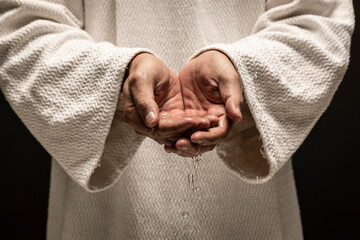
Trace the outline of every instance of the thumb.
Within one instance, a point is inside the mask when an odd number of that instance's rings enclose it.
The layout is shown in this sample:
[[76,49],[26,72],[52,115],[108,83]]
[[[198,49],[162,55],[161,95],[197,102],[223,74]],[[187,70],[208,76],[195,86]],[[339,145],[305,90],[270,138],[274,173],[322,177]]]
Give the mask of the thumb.
[[225,108],[226,114],[232,121],[236,122],[240,122],[242,118],[242,116],[240,108],[240,101],[234,100],[237,98],[232,96],[227,99],[225,103]]
[[146,125],[151,128],[157,126],[159,119],[159,109],[157,104],[154,98],[154,84],[148,79],[132,79],[132,83],[130,83],[130,91],[136,106],[137,111]]
[[237,122],[241,121],[242,117],[240,105],[243,103],[243,99],[239,76],[237,74],[237,77],[220,81],[219,85],[219,89],[222,100],[224,102],[225,106],[225,110],[228,117],[233,121]]

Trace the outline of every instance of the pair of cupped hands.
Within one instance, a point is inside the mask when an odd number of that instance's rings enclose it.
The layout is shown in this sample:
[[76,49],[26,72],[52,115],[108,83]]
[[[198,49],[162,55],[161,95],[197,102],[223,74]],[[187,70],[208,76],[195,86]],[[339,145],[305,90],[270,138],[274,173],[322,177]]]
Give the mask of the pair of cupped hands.
[[226,137],[234,122],[240,121],[242,117],[240,109],[243,99],[239,76],[232,63],[224,53],[216,50],[210,50],[204,52],[191,60],[181,69],[178,77],[165,63],[155,56],[149,53],[141,53],[134,57],[129,66],[128,76],[125,80],[123,87],[123,105],[126,122],[133,127],[137,134],[147,136],[164,145],[165,150],[170,153],[175,153],[184,157],[192,157],[211,150]]

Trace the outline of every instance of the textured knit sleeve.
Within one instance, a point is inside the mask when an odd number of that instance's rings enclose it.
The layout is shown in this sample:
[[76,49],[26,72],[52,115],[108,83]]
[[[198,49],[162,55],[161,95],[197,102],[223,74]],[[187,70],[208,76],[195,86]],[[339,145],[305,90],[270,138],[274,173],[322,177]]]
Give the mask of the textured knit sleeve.
[[[94,42],[90,36],[82,30],[81,9],[75,15],[65,5],[47,1],[3,0],[0,4],[0,86],[8,102],[33,135],[50,154],[76,182],[89,191],[100,190],[109,186],[115,181],[121,168],[116,162],[106,163],[102,157],[116,109],[123,76],[127,65],[136,54],[146,49],[120,48],[105,42]],[[74,6],[81,6],[81,0],[68,2]],[[106,175],[99,166],[106,165]],[[95,173],[96,177],[92,179]]]
[[[329,104],[346,71],[349,61],[349,52],[351,36],[354,26],[354,14],[351,0],[268,0],[266,12],[260,16],[254,27],[251,35],[231,44],[216,44],[202,49],[199,53],[209,49],[217,49],[225,53],[233,62],[242,80],[245,99],[247,104],[244,109],[246,113],[248,107],[254,120],[263,145],[263,158],[258,158],[254,152],[246,154],[246,149],[257,144],[242,141],[256,134],[253,130],[246,129],[233,138],[241,142],[243,150],[238,150],[238,154],[232,154],[233,149],[239,149],[239,145],[228,140],[226,144],[220,145],[217,149],[219,155],[247,182],[256,183],[266,182],[286,163],[300,146]],[[259,152],[259,146],[256,151]]]

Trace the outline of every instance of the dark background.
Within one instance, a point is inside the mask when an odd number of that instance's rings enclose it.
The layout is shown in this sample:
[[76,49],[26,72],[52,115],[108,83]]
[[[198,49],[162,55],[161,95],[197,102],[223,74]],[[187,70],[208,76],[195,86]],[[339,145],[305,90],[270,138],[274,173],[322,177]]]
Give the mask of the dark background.
[[[331,104],[300,148],[293,157],[294,169],[305,239],[360,239],[360,169],[359,118],[359,80],[360,68],[359,28],[357,25],[353,37],[350,66],[344,80],[341,84]],[[45,239],[50,169],[50,156],[33,137],[12,110],[1,93],[0,98],[0,181],[1,185],[0,194],[0,227],[2,239]],[[355,13],[360,14],[360,1],[354,0]],[[360,24],[356,18],[356,25]]]

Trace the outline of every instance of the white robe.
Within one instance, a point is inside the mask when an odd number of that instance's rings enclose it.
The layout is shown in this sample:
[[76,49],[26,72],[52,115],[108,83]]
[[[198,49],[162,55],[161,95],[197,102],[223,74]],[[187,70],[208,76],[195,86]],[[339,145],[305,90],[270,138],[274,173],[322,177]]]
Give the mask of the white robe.
[[[48,239],[302,239],[300,218],[290,159],[329,104],[346,70],[349,60],[350,39],[355,24],[351,0],[208,0],[184,0],[174,1],[147,0],[53,0],[49,1],[1,0],[0,5],[0,86],[11,106],[36,138],[53,157],[47,234]],[[120,88],[126,66],[135,54],[146,51],[154,53],[176,72],[193,56],[207,49],[218,49],[229,56],[241,77],[247,104],[243,110],[244,120],[233,128],[228,138],[214,150],[203,155],[199,165],[197,181],[198,191],[191,190],[188,185],[187,176],[191,168],[190,161],[166,152],[151,139],[138,136],[124,121],[121,108],[115,109],[121,98]]]

